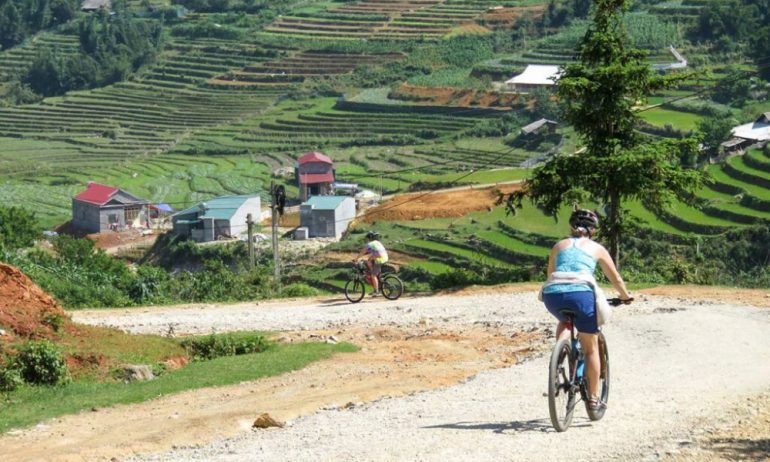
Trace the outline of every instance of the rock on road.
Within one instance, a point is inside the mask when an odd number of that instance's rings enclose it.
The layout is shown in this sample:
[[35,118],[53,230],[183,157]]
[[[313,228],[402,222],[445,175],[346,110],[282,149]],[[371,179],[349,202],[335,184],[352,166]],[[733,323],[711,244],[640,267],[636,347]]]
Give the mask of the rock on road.
[[[729,416],[730,409],[740,406],[745,398],[770,390],[770,311],[749,307],[657,297],[650,297],[631,306],[619,308],[605,332],[609,342],[612,384],[608,410],[602,422],[588,422],[582,404],[578,406],[572,427],[565,433],[557,433],[551,428],[545,394],[547,382],[547,354],[508,368],[483,372],[461,384],[398,398],[389,398],[347,409],[324,410],[293,420],[286,428],[245,432],[236,437],[192,448],[181,448],[162,454],[139,456],[134,460],[189,461],[293,460],[382,461],[400,460],[445,461],[473,459],[539,461],[564,460],[653,460],[691,444],[692,440]],[[242,329],[278,330],[346,325],[426,324],[466,326],[488,323],[523,328],[552,322],[533,294],[496,293],[404,299],[397,302],[369,302],[357,305],[311,302],[291,302],[196,309],[152,309],[141,312],[110,313],[86,312],[74,316],[77,321],[118,326],[136,332],[163,332],[172,323],[179,332],[203,332]]]

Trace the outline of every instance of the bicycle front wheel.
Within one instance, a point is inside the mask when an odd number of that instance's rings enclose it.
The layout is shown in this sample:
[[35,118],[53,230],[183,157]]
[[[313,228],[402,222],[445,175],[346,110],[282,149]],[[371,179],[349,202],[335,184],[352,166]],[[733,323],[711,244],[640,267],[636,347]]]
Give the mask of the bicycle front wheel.
[[572,384],[576,366],[576,360],[573,356],[571,343],[570,339],[562,339],[556,343],[551,356],[549,368],[548,391],[549,412],[552,424],[558,432],[566,431],[569,427],[573,418],[576,401],[576,391]]
[[355,278],[348,281],[345,286],[344,290],[345,296],[351,303],[357,303],[361,301],[364,297],[365,293],[365,284],[359,278]]
[[598,335],[598,342],[600,358],[600,396],[601,402],[606,404],[599,409],[592,410],[586,401],[586,409],[590,420],[597,421],[602,418],[606,410],[606,405],[608,402],[610,387],[610,371],[608,349],[606,339],[601,331]]
[[382,278],[382,285],[381,290],[384,297],[390,300],[394,300],[399,298],[403,293],[404,288],[403,283],[397,276],[391,274]]

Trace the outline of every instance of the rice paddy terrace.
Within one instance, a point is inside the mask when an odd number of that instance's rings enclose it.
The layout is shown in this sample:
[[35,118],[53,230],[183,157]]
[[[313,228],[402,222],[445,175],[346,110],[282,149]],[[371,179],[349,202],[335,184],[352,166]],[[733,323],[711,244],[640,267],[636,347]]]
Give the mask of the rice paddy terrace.
[[265,28],[265,32],[296,37],[311,37],[315,39],[420,40],[438,40],[462,25],[474,23],[494,3],[487,1],[470,1],[412,0],[363,0],[319,10],[314,8],[306,11],[300,10],[289,16],[284,16]]
[[[480,170],[477,182],[493,182],[522,177],[521,170],[510,170],[537,153],[505,146],[500,137],[481,138],[468,135],[478,126],[503,115],[506,111],[479,107],[421,106],[408,101],[371,102],[349,98],[295,96],[304,83],[354,71],[357,67],[408,60],[405,44],[437,42],[458,33],[485,33],[496,28],[507,28],[520,14],[542,15],[545,1],[426,0],[363,0],[355,2],[307,2],[261,27],[246,27],[251,17],[245,13],[229,26],[239,30],[239,39],[187,38],[174,28],[227,19],[218,14],[194,13],[170,30],[165,49],[153,64],[125,82],[45,100],[38,104],[0,108],[0,192],[11,201],[30,206],[50,224],[68,217],[71,197],[88,180],[119,184],[137,195],[182,206],[213,195],[261,190],[280,170],[292,166],[298,152],[321,148],[335,159],[339,178],[386,192],[408,191],[410,186],[430,183],[451,184],[471,170]],[[698,194],[698,207],[676,204],[667,216],[657,217],[638,205],[633,212],[650,227],[672,234],[713,234],[768,218],[767,156],[758,150],[710,169],[717,182]],[[471,248],[493,267],[542,256],[541,237],[554,227],[551,219],[534,210],[510,223],[498,207],[492,212],[479,212],[465,221],[414,221],[397,225],[413,234],[400,248],[406,253],[432,255],[458,248]],[[520,52],[478,65],[479,70],[502,69],[511,75],[528,64],[565,64],[573,60],[575,40],[582,32],[578,26],[533,41]],[[20,72],[43,49],[63,55],[77,51],[77,36],[46,30],[21,46],[0,53],[0,83]],[[674,122],[678,129],[690,130],[698,115],[668,107],[644,114],[649,123],[660,126]],[[482,224],[486,226],[473,243],[452,238],[441,242],[424,234],[435,225],[452,235]],[[653,10],[664,16],[673,7],[682,14],[696,12],[704,3],[694,1],[658,3]],[[651,49],[650,63],[670,62],[673,58],[666,47]],[[703,50],[686,44],[679,49],[685,57]],[[347,51],[339,43],[357,43]],[[658,96],[664,99],[679,94],[669,93]]]

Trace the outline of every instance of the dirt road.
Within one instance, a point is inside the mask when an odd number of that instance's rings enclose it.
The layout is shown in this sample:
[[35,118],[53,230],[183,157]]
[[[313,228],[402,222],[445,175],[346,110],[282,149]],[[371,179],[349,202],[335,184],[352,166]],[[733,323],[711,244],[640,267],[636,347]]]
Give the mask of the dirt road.
[[[299,372],[267,380],[161,398],[142,405],[117,407],[46,422],[45,428],[26,430],[0,438],[5,460],[91,460],[136,454],[136,460],[467,460],[565,460],[568,452],[573,460],[700,460],[699,444],[715,432],[736,430],[735,424],[755,417],[752,407],[767,403],[770,390],[770,310],[677,298],[652,297],[619,310],[606,330],[612,359],[612,392],[606,419],[590,424],[580,408],[572,429],[560,435],[550,429],[545,392],[547,362],[546,353],[551,322],[532,292],[510,293],[502,291],[406,299],[395,302],[368,302],[357,305],[320,301],[82,312],[75,315],[76,321],[120,326],[135,332],[198,332],[251,329],[292,331],[288,339],[334,334],[363,346],[360,353],[339,356]],[[265,411],[289,423],[284,429],[249,430],[249,421]],[[736,457],[760,461],[757,449],[770,438],[767,424],[749,436],[759,442]]]

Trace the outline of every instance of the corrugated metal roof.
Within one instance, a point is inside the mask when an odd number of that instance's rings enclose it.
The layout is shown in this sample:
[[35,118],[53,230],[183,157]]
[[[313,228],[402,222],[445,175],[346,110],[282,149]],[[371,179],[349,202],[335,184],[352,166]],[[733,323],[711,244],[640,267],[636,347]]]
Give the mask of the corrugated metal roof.
[[83,0],[81,7],[82,10],[95,10],[101,8],[105,8],[109,9],[111,6],[111,0]]
[[89,182],[87,189],[74,197],[77,200],[98,205],[103,205],[107,203],[113,195],[119,191],[119,189],[114,187],[109,186],[93,182]]
[[545,125],[557,125],[557,122],[547,119],[543,118],[523,127],[522,127],[521,131],[525,134],[530,134],[536,131]]
[[353,199],[349,196],[312,196],[309,200],[301,205],[311,205],[314,210],[334,210],[339,207],[340,204],[347,199]]
[[230,219],[237,211],[248,199],[257,198],[257,195],[237,195],[233,196],[224,196],[211,199],[200,203],[181,211],[176,214],[178,216],[196,214],[199,219]]
[[334,163],[329,157],[319,152],[308,152],[303,155],[297,160],[300,165],[311,162],[320,162],[330,164]]
[[543,85],[555,85],[555,79],[558,79],[560,72],[559,66],[553,65],[527,65],[524,72],[506,81],[506,84],[520,84]]

